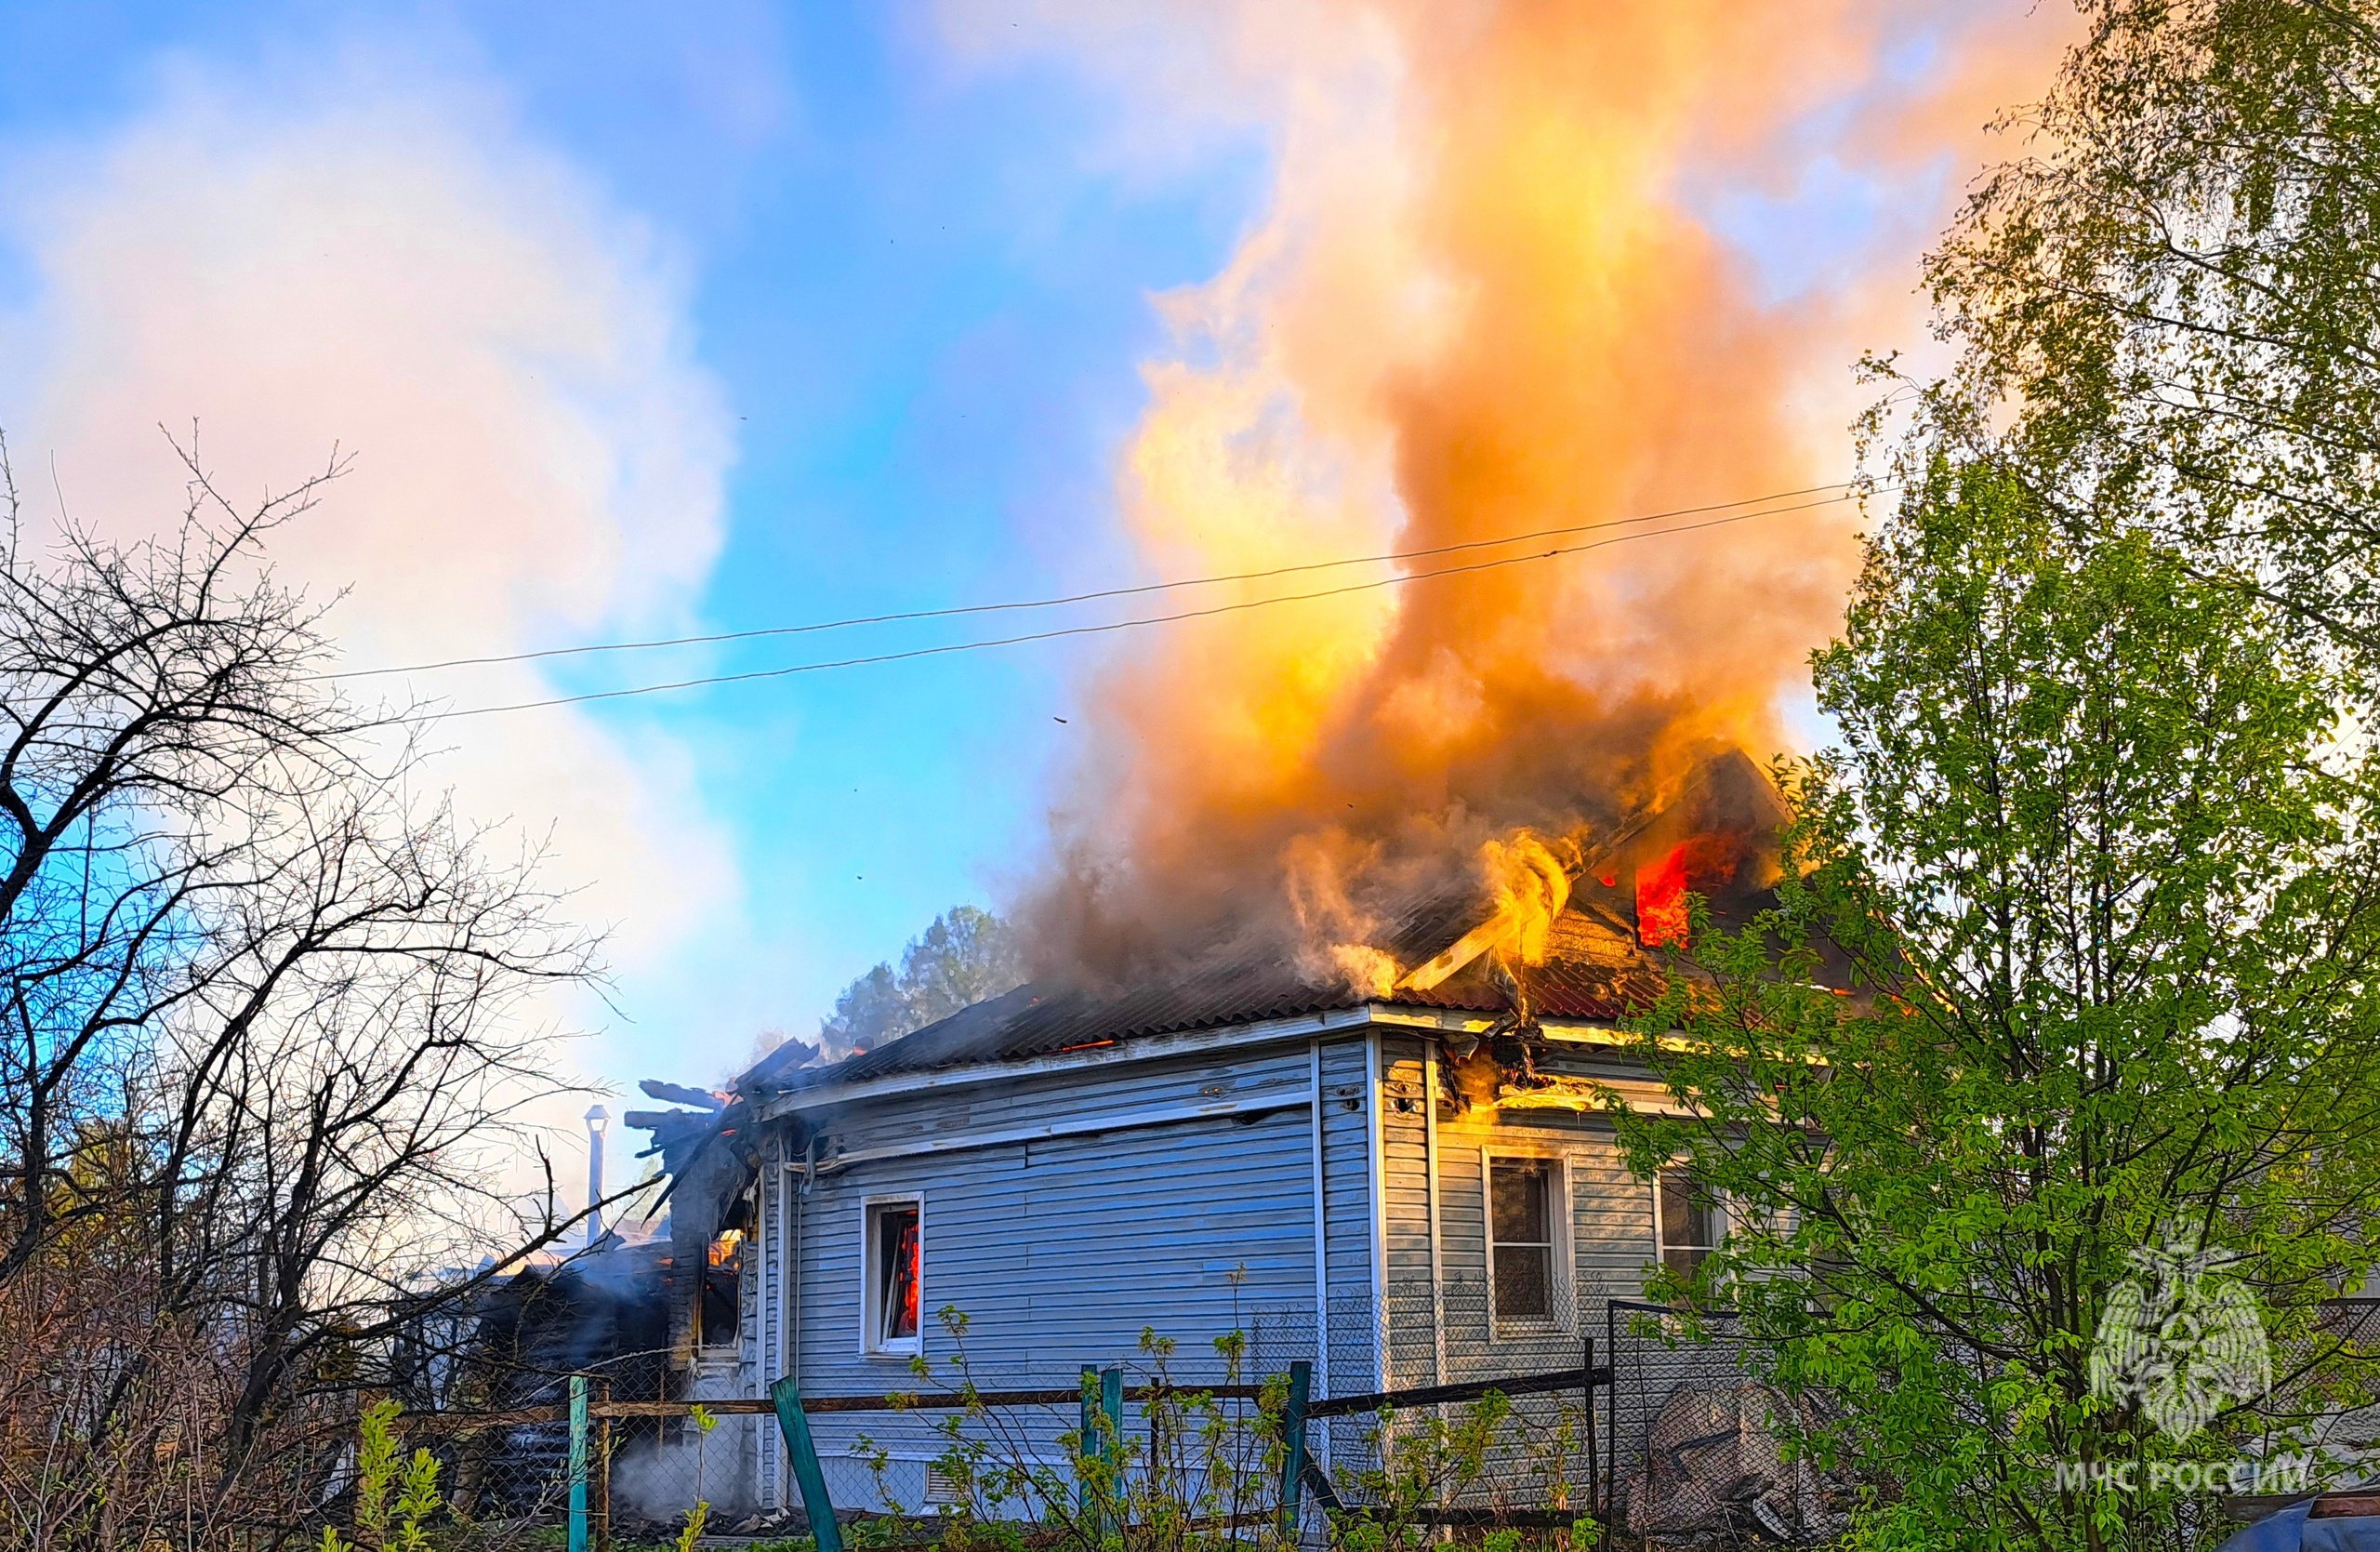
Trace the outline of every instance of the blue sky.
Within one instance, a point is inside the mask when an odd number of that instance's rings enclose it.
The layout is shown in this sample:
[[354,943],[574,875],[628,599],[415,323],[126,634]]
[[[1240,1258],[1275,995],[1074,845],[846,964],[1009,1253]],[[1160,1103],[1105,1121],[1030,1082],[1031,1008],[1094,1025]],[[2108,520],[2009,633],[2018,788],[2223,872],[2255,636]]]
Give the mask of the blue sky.
[[[377,7],[75,5],[0,12],[0,160],[99,141],[151,105],[164,78],[192,67],[271,80],[357,48],[407,60],[414,73],[497,97],[521,135],[559,155],[660,233],[685,276],[694,349],[734,414],[726,538],[692,609],[698,626],[720,630],[1035,593],[1131,570],[1111,519],[1114,454],[1143,403],[1137,364],[1158,338],[1147,294],[1203,278],[1220,266],[1261,200],[1266,152],[1255,136],[1157,178],[1126,176],[1085,157],[1106,109],[1057,68],[963,72],[943,58],[920,17],[892,7]],[[1047,766],[1079,721],[1066,653],[1052,648],[910,665],[607,708],[597,713],[628,740],[665,735],[691,752],[701,798],[729,832],[747,892],[745,951],[771,962],[720,1014],[754,1027],[708,1030],[684,1009],[716,969],[697,951],[621,981],[620,1078],[718,1066],[743,1055],[760,1022],[806,1029],[837,987],[956,901],[984,899],[1029,857]],[[20,250],[0,255],[0,277],[19,302],[33,285]],[[778,647],[700,664],[736,668],[788,659]],[[609,682],[606,670],[564,675],[566,688]],[[876,634],[891,645],[943,638]]]
[[[20,460],[49,465],[87,509],[111,497],[119,465],[160,466],[151,427],[201,414],[242,478],[281,478],[335,437],[364,458],[290,562],[310,587],[356,589],[337,617],[361,663],[551,646],[660,630],[724,631],[1106,586],[1151,575],[1117,515],[1118,458],[1151,404],[1143,367],[1176,348],[1153,298],[1214,279],[1273,210],[1284,143],[1262,95],[1223,90],[1153,129],[1117,72],[1044,49],[959,47],[942,16],[917,5],[139,4],[12,4],[0,8],[0,415]],[[1077,643],[948,657],[593,707],[559,720],[456,723],[456,782],[488,815],[556,835],[562,875],[623,938],[611,1005],[568,1012],[598,1035],[578,1059],[600,1078],[724,1076],[767,1028],[807,1034],[840,987],[957,901],[995,902],[1041,855],[1044,809],[1099,715],[1080,689],[1100,648]],[[1878,147],[1862,112],[1942,73],[1962,7],[1895,0],[1870,77],[1792,118],[1748,172],[1677,191],[1748,270],[1748,294],[1781,315],[1880,263],[1901,280],[1959,179],[1954,153]],[[462,704],[962,639],[963,622],[547,668],[538,679],[429,683]],[[487,450],[445,454],[485,428]]]

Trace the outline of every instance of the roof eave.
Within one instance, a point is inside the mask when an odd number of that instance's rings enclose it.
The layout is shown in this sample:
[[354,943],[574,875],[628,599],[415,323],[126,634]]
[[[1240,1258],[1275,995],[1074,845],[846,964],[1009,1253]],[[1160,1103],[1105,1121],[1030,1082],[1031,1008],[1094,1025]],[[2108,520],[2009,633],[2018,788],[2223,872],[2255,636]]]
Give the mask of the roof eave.
[[[1262,1019],[1221,1027],[1146,1035],[1029,1058],[976,1061],[936,1069],[811,1085],[753,1100],[760,1121],[874,1099],[941,1091],[989,1082],[1154,1061],[1212,1051],[1288,1042],[1378,1028],[1425,1033],[1484,1033],[1507,1015],[1376,1001],[1348,1007]],[[1548,1018],[1540,1024],[1549,1040],[1594,1044],[1619,1044],[1625,1039],[1605,1022]]]

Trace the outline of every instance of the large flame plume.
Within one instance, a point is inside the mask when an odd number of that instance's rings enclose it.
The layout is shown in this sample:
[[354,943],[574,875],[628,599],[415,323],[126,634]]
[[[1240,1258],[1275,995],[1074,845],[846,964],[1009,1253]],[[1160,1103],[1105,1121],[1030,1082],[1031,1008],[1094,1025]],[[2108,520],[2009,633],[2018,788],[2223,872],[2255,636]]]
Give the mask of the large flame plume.
[[[1123,485],[1131,524],[1157,570],[1172,575],[1247,571],[1380,548],[1425,549],[1840,480],[1849,315],[1872,306],[1857,276],[1779,307],[1757,299],[1752,264],[1698,213],[1729,179],[1756,180],[1811,109],[1872,76],[1895,7],[1644,0],[1511,4],[1332,7],[1242,23],[1233,58],[1272,86],[1283,125],[1273,207],[1217,280],[1163,300],[1180,348],[1146,371],[1153,402],[1130,448]],[[1100,679],[1101,743],[1058,827],[1058,868],[1034,902],[1043,948],[1092,971],[1122,972],[1170,952],[1294,943],[1374,991],[1413,973],[1373,946],[1381,921],[1404,902],[1468,883],[1491,915],[1551,919],[1569,887],[1548,838],[1575,860],[1671,789],[1712,749],[1778,747],[1778,702],[1836,618],[1855,552],[1851,511],[1794,511],[1559,558],[1194,622]],[[1909,286],[1914,245],[1878,257]],[[1250,582],[1244,598],[1304,589]],[[1822,378],[1824,419],[1805,401]]]

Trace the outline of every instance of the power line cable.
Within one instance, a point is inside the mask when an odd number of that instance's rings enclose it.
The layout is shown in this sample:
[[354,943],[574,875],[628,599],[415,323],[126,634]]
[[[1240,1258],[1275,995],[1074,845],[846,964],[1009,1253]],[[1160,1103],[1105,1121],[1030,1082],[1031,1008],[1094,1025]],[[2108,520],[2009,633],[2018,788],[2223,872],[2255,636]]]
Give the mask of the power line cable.
[[1626,534],[1517,556],[1501,557],[1307,591],[1144,617],[891,652],[544,698],[537,700],[388,718],[390,723],[426,723],[594,702],[976,651],[1215,617],[1283,604],[1319,600],[1431,579],[1539,562],[1644,539],[1700,531],[1762,518],[1838,505],[1856,498],[1858,492],[1845,490],[1840,494],[1793,505],[1743,512],[1647,532]]
[[1262,569],[1104,589],[1041,599],[1011,601],[891,613],[801,624],[652,640],[591,643],[311,675],[318,680],[349,680],[589,655],[651,650],[815,633],[864,626],[1051,608],[1196,587],[1258,580],[1342,567],[1420,559],[1737,509],[1851,488],[1852,482],[1838,482],[1757,497],[1424,548],[1289,564]]

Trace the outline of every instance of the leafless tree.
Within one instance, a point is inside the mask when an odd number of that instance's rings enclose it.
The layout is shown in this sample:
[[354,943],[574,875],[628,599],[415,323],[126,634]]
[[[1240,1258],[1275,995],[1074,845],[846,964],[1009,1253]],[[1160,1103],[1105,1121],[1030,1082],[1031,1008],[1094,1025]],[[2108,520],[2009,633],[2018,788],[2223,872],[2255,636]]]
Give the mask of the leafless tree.
[[311,509],[340,464],[251,510],[237,510],[210,484],[192,444],[181,446],[190,500],[166,537],[122,544],[72,524],[38,543],[20,523],[13,481],[0,486],[0,1545],[211,1545],[239,1526],[299,1513],[323,1490],[338,1427],[392,1323],[429,1287],[459,1296],[469,1281],[440,1271],[553,1243],[568,1225],[515,1211],[500,1168],[529,1147],[522,1108],[556,1090],[541,991],[594,978],[593,945],[537,882],[536,848],[505,846],[416,791],[425,753],[419,708],[359,706],[338,690],[322,610],[275,579],[263,552],[271,535]]

